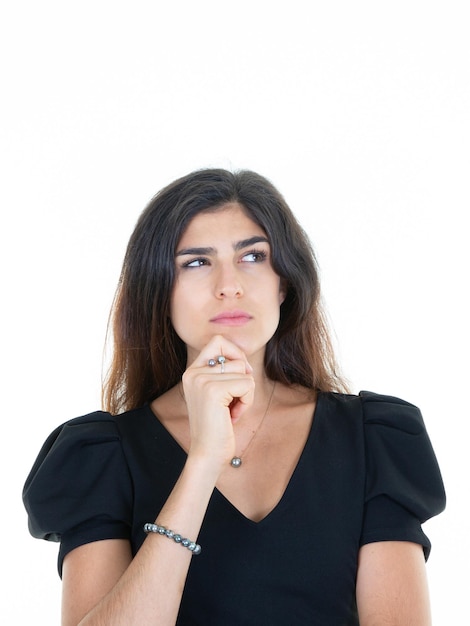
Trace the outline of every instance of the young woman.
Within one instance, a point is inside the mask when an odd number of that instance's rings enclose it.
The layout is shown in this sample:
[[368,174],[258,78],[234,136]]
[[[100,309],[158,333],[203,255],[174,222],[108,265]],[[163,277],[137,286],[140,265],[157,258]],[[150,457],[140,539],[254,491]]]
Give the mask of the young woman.
[[337,371],[321,308],[318,275],[310,244],[278,191],[265,178],[248,171],[201,170],[176,181],[156,195],[142,215],[129,242],[113,312],[114,358],[104,390],[105,412],[98,412],[64,423],[47,439],[27,480],[24,495],[32,535],[60,542],[59,571],[63,580],[63,625],[218,625],[340,625],[412,624],[425,626],[431,623],[424,562],[431,548],[420,524],[443,509],[445,498],[439,469],[418,408],[396,398],[368,393],[349,395]]

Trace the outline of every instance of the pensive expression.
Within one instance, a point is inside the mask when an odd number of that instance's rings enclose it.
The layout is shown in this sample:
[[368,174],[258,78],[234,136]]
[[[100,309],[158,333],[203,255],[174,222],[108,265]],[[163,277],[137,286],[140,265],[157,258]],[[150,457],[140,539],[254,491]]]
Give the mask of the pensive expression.
[[266,344],[275,332],[279,322],[280,306],[284,298],[280,277],[273,270],[271,262],[271,247],[264,230],[249,217],[243,207],[237,203],[228,203],[217,209],[200,213],[192,219],[179,241],[176,252],[176,279],[171,300],[171,320],[177,334],[187,346],[189,364],[214,335],[223,335],[241,348],[248,358],[263,358]]

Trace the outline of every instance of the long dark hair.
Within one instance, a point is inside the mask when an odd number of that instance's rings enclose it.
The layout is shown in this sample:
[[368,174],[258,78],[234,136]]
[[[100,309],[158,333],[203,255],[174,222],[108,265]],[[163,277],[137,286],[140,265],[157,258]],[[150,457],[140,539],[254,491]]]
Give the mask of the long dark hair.
[[346,385],[339,375],[321,301],[317,263],[309,240],[280,193],[267,179],[251,171],[232,172],[221,169],[207,169],[194,172],[171,183],[154,197],[140,216],[128,245],[110,319],[114,345],[112,362],[103,386],[103,407],[114,414],[137,407],[154,399],[178,383],[186,367],[186,347],[173,329],[170,318],[170,302],[175,276],[175,254],[178,243],[189,221],[200,212],[214,210],[232,201],[241,204],[249,215],[266,233],[271,244],[273,269],[281,278],[286,289],[286,297],[281,306],[279,327],[267,345],[265,357],[266,374],[271,379],[287,384],[298,384],[317,391],[346,391]]

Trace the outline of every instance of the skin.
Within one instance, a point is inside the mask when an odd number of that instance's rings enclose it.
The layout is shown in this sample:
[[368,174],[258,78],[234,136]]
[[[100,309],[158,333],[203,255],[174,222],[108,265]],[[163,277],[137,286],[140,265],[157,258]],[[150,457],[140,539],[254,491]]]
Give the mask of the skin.
[[[279,276],[273,271],[270,261],[270,247],[266,233],[245,214],[238,204],[230,204],[222,211],[204,213],[192,220],[179,242],[176,259],[177,277],[172,296],[171,316],[173,325],[180,338],[185,342],[188,352],[188,364],[192,363],[197,356],[215,335],[222,335],[241,349],[252,366],[262,371],[265,345],[275,332],[279,322],[279,310],[284,297]],[[249,318],[238,317],[217,319],[222,313],[235,311],[244,312]]]
[[[158,522],[196,540],[213,490],[216,486],[245,515],[255,521],[263,519],[278,503],[296,466],[311,427],[316,398],[308,390],[276,384],[269,408],[269,419],[262,420],[274,388],[263,369],[265,345],[275,331],[279,320],[279,309],[284,297],[282,284],[269,263],[270,247],[265,234],[237,204],[229,204],[214,213],[201,213],[193,219],[179,243],[176,260],[177,278],[173,293],[171,314],[174,327],[187,346],[188,364],[181,383],[152,403],[153,412],[187,453],[187,460],[179,479],[158,517]],[[192,555],[166,539],[151,533],[133,560],[128,542],[124,540],[99,541],[76,548],[64,559],[62,625],[174,625]],[[378,542],[360,548],[357,586],[357,599],[361,626],[427,626],[431,623],[422,548],[407,542]],[[228,464],[233,455],[242,453],[250,442],[250,447],[241,469],[234,471]],[[220,366],[209,367],[208,360],[220,354],[226,357],[225,373],[221,375]],[[222,317],[228,312],[236,317]]]

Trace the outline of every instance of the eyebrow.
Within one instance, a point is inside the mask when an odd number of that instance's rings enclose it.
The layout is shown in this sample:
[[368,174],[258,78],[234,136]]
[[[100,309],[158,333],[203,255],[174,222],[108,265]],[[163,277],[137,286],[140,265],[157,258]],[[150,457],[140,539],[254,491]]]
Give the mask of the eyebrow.
[[[195,247],[191,248],[187,248],[180,250],[176,254],[176,256],[193,255],[211,255],[216,253],[216,248],[212,247]],[[255,236],[234,243],[232,248],[236,251],[252,246],[258,243],[269,243],[269,241],[266,237],[262,236]]]

